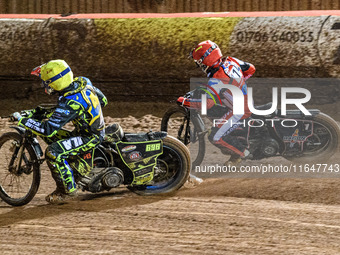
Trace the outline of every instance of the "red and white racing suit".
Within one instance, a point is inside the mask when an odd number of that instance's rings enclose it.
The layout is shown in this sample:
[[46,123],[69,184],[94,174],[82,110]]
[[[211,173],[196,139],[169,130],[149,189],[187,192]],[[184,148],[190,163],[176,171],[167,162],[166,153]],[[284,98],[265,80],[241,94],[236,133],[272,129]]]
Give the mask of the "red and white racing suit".
[[[227,57],[222,59],[222,62],[216,67],[211,69],[211,70],[208,74],[208,78],[213,78],[220,79],[224,83],[230,84],[235,86],[242,90],[244,98],[244,115],[233,115],[233,97],[230,91],[226,89],[214,88],[214,83],[209,83],[216,91],[219,95],[223,104],[228,107],[222,109],[227,109],[220,113],[219,122],[212,129],[212,131],[209,136],[210,141],[217,146],[226,148],[233,153],[243,157],[246,146],[245,144],[240,142],[235,136],[228,135],[239,126],[240,120],[250,117],[251,113],[248,107],[247,88],[245,81],[253,75],[255,71],[255,66],[232,57]],[[184,106],[190,104],[190,108],[201,108],[201,102],[190,98],[184,102]],[[216,106],[213,100],[208,98],[207,102],[208,116],[209,114],[209,110]]]

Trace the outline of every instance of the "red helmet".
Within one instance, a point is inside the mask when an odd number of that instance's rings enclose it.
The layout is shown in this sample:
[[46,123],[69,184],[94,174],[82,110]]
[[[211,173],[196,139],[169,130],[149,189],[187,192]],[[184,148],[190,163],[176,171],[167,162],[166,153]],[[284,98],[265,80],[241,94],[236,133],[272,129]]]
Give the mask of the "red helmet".
[[220,48],[213,42],[209,40],[208,40],[198,44],[191,52],[190,55],[194,60],[197,65],[202,68],[202,70],[206,73],[208,69],[218,63],[222,57],[222,54]]

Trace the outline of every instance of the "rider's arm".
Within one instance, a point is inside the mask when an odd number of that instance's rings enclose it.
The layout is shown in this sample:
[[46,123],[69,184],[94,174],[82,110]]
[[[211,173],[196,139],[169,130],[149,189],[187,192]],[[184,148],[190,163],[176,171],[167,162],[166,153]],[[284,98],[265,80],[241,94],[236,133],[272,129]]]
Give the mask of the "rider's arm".
[[94,88],[100,102],[101,106],[101,107],[105,107],[108,103],[108,101],[105,95],[97,88],[93,86],[93,88]]
[[57,107],[51,116],[48,120],[40,120],[32,118],[26,118],[24,117],[20,119],[18,125],[22,126],[30,130],[34,133],[41,136],[50,137],[54,136],[65,124],[69,122],[75,118],[80,114],[84,107],[79,103],[73,100],[67,100],[63,97],[58,101],[58,105]]
[[[185,106],[192,109],[201,109],[202,99],[202,93],[205,93],[206,89],[202,90],[202,87],[199,87],[187,93],[185,97],[181,97],[177,99],[177,102],[184,106]],[[213,99],[208,95],[207,96],[207,109],[209,109],[213,107],[214,105],[215,104]],[[210,81],[207,83],[211,85]]]
[[31,113],[32,114],[25,116],[30,118],[42,120],[50,117],[53,113],[57,106],[57,105],[53,106],[46,107],[40,106],[38,106],[34,109],[33,109]]

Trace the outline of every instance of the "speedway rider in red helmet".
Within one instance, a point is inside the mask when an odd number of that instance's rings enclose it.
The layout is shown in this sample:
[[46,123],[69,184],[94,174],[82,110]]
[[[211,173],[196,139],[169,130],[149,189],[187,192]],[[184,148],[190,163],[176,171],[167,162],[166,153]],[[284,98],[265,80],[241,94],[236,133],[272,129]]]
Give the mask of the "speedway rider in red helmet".
[[[222,149],[222,152],[225,149],[231,153],[230,163],[235,164],[239,163],[241,159],[246,157],[250,154],[243,142],[241,144],[235,136],[228,135],[240,125],[236,124],[231,125],[230,122],[237,123],[241,120],[250,117],[251,113],[248,107],[247,96],[247,89],[245,81],[253,75],[255,71],[255,67],[251,64],[232,57],[223,57],[220,49],[213,41],[208,40],[200,43],[193,49],[190,55],[198,66],[206,73],[208,78],[216,78],[210,80],[209,84],[213,87],[218,83],[215,79],[222,79],[217,81],[233,85],[241,89],[244,95],[244,115],[233,115],[233,97],[229,89],[216,89],[223,103],[227,107],[225,111],[221,113],[221,117],[224,121],[212,128],[209,139],[212,143]],[[192,100],[189,98],[185,104],[189,104],[191,108],[200,108],[201,106],[197,100]],[[208,98],[207,106],[208,110],[214,106],[213,100]]]

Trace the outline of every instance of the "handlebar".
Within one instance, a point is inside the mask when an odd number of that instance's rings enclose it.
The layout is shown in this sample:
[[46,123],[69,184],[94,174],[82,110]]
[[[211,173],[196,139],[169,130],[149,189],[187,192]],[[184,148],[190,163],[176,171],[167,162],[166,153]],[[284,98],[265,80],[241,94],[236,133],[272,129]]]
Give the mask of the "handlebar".
[[[23,110],[19,112],[22,117],[31,117],[31,116],[35,118],[47,118],[46,114],[53,112],[53,110],[58,106],[55,104],[41,104],[36,107],[37,108],[27,110]],[[11,115],[5,116],[1,116],[1,118],[8,118],[10,122],[11,121],[14,122],[17,120],[13,117],[12,113]]]

